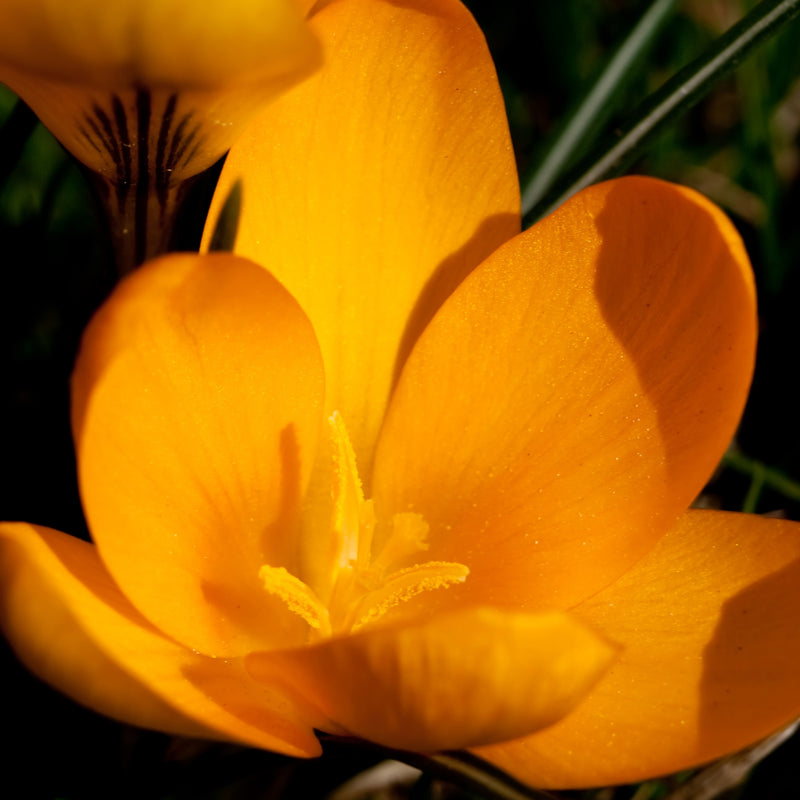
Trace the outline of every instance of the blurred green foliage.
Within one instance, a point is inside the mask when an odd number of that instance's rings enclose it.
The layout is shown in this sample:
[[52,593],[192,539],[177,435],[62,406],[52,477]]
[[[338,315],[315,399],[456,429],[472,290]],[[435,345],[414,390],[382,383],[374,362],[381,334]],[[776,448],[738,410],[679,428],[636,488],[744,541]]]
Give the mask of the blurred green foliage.
[[[720,507],[782,513],[800,520],[800,505],[794,479],[800,480],[800,418],[794,366],[800,333],[800,26],[796,21],[659,138],[632,170],[693,186],[722,206],[738,225],[754,264],[760,295],[761,340],[753,391],[737,441],[743,456],[731,458],[707,489],[702,502]],[[114,284],[110,252],[91,189],[76,166],[46,132],[0,86],[0,304],[0,399],[0,446],[8,468],[0,486],[0,519],[25,519],[86,536],[76,485],[68,412],[68,379],[84,324]],[[172,742],[166,737],[134,731],[84,711],[36,682],[4,654],[5,687],[18,701],[7,722],[16,741],[6,747],[6,781],[26,780],[24,798],[177,798],[314,797],[377,759],[378,755],[336,751],[334,757],[307,764],[226,746]],[[642,0],[520,0],[466,0],[485,32],[499,72],[521,174],[531,173],[607,59],[650,4]],[[753,0],[685,0],[590,135],[587,147],[602,133],[623,125],[630,111],[754,4]],[[734,795],[742,800],[798,795],[800,746],[794,739],[759,766],[747,786]],[[612,800],[664,797],[667,784],[659,783],[568,796]],[[427,783],[414,796],[435,796]],[[785,482],[762,480],[777,471]]]

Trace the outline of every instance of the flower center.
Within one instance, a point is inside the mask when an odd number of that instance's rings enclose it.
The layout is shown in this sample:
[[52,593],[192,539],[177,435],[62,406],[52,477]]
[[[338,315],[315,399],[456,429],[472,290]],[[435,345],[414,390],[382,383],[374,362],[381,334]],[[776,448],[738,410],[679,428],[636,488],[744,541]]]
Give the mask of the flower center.
[[454,562],[430,561],[392,570],[394,565],[428,549],[427,539],[428,525],[420,514],[409,512],[395,513],[389,522],[390,527],[385,542],[374,558],[372,553],[374,533],[377,525],[373,501],[364,498],[351,443],[340,415],[335,412],[328,420],[334,447],[333,511],[331,523],[332,557],[332,590],[327,603],[323,602],[310,586],[282,567],[263,565],[258,574],[266,590],[283,601],[288,609],[303,619],[318,636],[325,637],[340,633],[353,632],[376,621],[391,609],[421,593],[463,583],[470,571],[465,565]]

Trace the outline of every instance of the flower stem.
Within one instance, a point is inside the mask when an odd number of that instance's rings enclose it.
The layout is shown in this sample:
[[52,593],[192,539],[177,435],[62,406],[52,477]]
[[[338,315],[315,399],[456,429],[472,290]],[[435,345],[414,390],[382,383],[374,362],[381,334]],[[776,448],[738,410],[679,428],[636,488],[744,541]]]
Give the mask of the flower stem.
[[350,745],[364,747],[379,751],[385,758],[404,763],[420,770],[425,774],[450,783],[485,800],[560,800],[557,795],[525,786],[483,760],[466,752],[452,752],[430,755],[381,747],[377,745],[357,739],[320,733],[323,744]]
[[123,276],[148,259],[169,251],[178,218],[190,186],[201,172],[197,167],[198,153],[204,154],[207,149],[201,121],[197,120],[192,109],[181,109],[181,98],[174,93],[138,88],[97,98],[85,112],[81,123],[82,141],[99,155],[99,165],[90,166],[89,176],[98,190],[109,225],[118,274]]
[[427,759],[430,765],[428,770],[468,790],[476,792],[487,800],[558,800],[556,795],[524,786],[480,759],[467,753],[447,753],[426,757],[420,755],[419,759]]
[[109,224],[112,244],[119,277],[124,276],[148,259],[167,252],[173,235],[175,220],[186,192],[186,185],[171,186],[159,195],[144,186],[142,191],[128,192],[124,197],[111,182],[95,174],[89,174],[99,191],[101,201]]

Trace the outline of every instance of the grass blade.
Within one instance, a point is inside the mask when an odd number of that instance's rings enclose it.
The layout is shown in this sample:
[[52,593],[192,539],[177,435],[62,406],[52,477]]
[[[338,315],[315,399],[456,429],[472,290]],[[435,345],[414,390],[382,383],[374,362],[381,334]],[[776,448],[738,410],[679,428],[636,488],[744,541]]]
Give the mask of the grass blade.
[[771,38],[800,14],[800,0],[763,0],[760,4],[724,34],[701,56],[670,79],[639,108],[621,134],[608,137],[595,149],[525,216],[526,227],[555,209],[573,194],[589,185],[621,174],[640,154],[648,143],[670,123],[699,101],[716,83],[736,68],[755,47]]
[[539,203],[577,151],[596,127],[599,119],[607,115],[610,99],[621,87],[666,21],[676,5],[676,0],[655,0],[612,58],[588,94],[575,111],[545,157],[524,188],[522,194],[522,214],[526,214]]

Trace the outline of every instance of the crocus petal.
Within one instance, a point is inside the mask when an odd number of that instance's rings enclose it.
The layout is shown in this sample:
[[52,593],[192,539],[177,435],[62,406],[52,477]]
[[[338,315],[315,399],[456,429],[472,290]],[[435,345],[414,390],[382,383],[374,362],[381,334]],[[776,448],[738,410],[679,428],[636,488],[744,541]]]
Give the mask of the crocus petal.
[[481,755],[525,781],[539,786],[572,787],[629,782],[698,765],[751,744],[800,716],[800,682],[796,673],[800,654],[800,523],[719,512],[689,511],[640,563],[613,585],[575,609],[574,613],[623,646],[622,654],[585,703],[561,723],[535,736],[478,751]]
[[216,162],[262,104],[304,77],[319,64],[319,49],[295,0],[234,0],[225,4],[190,3],[185,0],[76,0],[64,3],[44,3],[39,0],[9,0],[0,4],[0,80],[22,97],[57,138],[77,158],[114,185],[116,203],[123,206],[132,186],[159,196]]
[[232,82],[279,75],[301,66],[315,51],[315,44],[303,20],[301,7],[293,0],[232,0],[217,4],[187,2],[183,0],[75,0],[65,3],[36,0],[4,0],[0,9],[0,78],[4,62],[22,71],[57,80],[106,88],[137,85],[202,89],[218,88]]
[[535,615],[502,613],[482,607],[436,617],[431,621],[396,627],[381,627],[288,652],[254,654],[245,658],[246,669],[267,685],[280,683],[347,732],[387,746],[420,751],[435,751],[497,741],[547,726],[568,713],[584,697],[615,656],[615,649],[569,616],[557,612]]
[[210,655],[229,655],[286,641],[301,622],[265,593],[257,576],[262,565],[295,567],[297,509],[313,459],[323,392],[321,360],[309,321],[285,290],[259,266],[230,255],[201,256],[179,255],[152,262],[123,282],[88,326],[74,374],[73,417],[81,493],[90,529],[106,566],[125,593],[154,624],[183,643]]
[[115,586],[91,545],[51,529],[22,524],[4,524],[0,530],[0,623],[17,653],[33,672],[85,705],[126,722],[179,734],[229,739],[297,756],[316,756],[320,749],[309,723],[304,721],[286,697],[278,691],[255,684],[244,671],[240,662],[208,658],[194,653],[160,634],[137,612]]
[[312,320],[325,358],[328,412],[339,410],[350,432],[362,476],[368,481],[373,443],[398,366],[424,323],[461,277],[519,229],[518,185],[502,100],[484,38],[464,6],[454,0],[338,0],[315,9],[310,23],[325,47],[324,68],[270,106],[234,146],[226,162],[210,217],[211,225],[235,181],[242,178],[242,211],[234,250],[264,265],[290,290]]
[[440,594],[441,602],[458,601],[465,592],[481,602],[521,608],[567,607],[603,587],[643,555],[689,504],[712,471],[734,431],[746,397],[754,357],[755,319],[753,282],[746,254],[732,225],[717,208],[692,191],[646,178],[628,178],[587,189],[546,219],[498,250],[450,297],[412,352],[394,395],[375,458],[374,495],[379,520],[399,511],[419,512],[430,525],[429,559],[465,563],[472,572],[464,585]]

